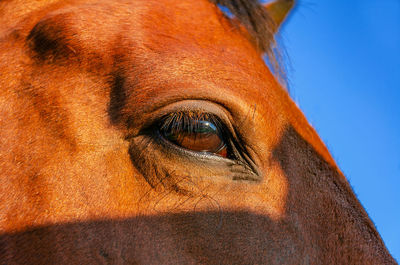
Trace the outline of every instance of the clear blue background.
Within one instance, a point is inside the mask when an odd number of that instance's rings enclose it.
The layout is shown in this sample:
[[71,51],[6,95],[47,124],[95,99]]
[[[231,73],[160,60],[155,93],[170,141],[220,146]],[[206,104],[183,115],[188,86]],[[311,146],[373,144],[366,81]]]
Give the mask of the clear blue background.
[[349,181],[358,197],[374,222],[391,254],[400,262],[400,83],[400,0],[314,0],[310,1],[300,0],[292,15],[282,29],[281,35],[290,59],[289,77],[291,94],[328,147]]

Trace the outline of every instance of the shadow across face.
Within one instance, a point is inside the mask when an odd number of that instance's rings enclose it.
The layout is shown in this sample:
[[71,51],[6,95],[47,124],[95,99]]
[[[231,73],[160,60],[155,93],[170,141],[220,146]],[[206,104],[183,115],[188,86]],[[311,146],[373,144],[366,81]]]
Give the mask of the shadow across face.
[[269,262],[278,264],[282,262],[295,263],[293,252],[301,250],[301,245],[293,245],[294,241],[299,241],[298,233],[292,230],[291,225],[284,222],[275,222],[264,216],[246,212],[207,212],[168,214],[160,216],[144,216],[121,220],[86,221],[64,224],[57,224],[34,228],[21,232],[0,235],[1,248],[0,259],[5,264],[118,264],[176,264],[261,264]]

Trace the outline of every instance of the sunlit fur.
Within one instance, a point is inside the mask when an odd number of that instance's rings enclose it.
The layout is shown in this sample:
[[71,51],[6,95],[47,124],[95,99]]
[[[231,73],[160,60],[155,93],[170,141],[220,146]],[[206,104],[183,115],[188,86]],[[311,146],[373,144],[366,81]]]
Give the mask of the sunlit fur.
[[[272,20],[255,1],[244,1],[172,0],[4,0],[0,5],[0,264],[397,264],[388,252],[374,226],[324,145],[262,59],[263,53],[273,48],[272,29],[259,23]],[[179,148],[157,135],[157,122],[166,115],[184,111],[210,113],[224,123],[231,146],[229,158]],[[226,4],[237,17],[231,20],[221,12],[216,4]],[[257,12],[263,19],[250,20]]]

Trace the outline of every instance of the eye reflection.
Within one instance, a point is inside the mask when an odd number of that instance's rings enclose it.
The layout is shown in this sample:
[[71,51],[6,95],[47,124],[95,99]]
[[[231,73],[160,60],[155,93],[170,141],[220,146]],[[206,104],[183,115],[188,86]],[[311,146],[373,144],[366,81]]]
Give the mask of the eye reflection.
[[216,154],[223,157],[227,157],[226,145],[222,136],[221,130],[218,126],[216,122],[206,115],[202,117],[198,117],[182,113],[174,114],[164,120],[160,130],[165,139],[183,148],[197,152],[207,152]]

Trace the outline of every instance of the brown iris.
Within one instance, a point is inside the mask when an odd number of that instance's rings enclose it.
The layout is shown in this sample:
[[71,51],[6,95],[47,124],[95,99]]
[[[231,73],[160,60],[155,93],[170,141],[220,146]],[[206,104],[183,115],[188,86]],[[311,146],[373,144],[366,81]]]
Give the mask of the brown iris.
[[227,156],[226,146],[223,139],[221,131],[218,126],[216,121],[208,120],[209,115],[197,117],[197,115],[173,114],[167,118],[161,128],[161,132],[164,137],[171,142],[179,146],[192,151],[201,152],[207,152],[216,154],[225,157]]

